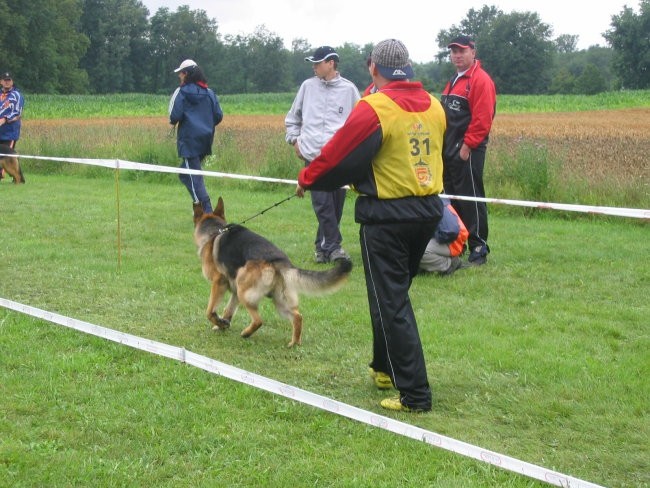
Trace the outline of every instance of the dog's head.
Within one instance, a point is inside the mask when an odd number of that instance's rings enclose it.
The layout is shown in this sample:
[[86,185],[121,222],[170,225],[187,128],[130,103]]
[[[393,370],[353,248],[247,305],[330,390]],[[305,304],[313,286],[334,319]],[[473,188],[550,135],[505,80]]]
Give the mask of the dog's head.
[[193,203],[193,221],[196,227],[202,219],[203,220],[206,218],[215,217],[222,222],[224,227],[226,225],[226,221],[223,201],[222,197],[219,197],[216,208],[214,209],[212,213],[205,213],[201,204],[202,203]]
[[194,204],[194,212],[193,219],[195,227],[194,236],[195,242],[199,248],[203,246],[205,242],[219,234],[227,224],[225,216],[223,199],[219,196],[216,208],[210,213],[205,213],[200,203]]

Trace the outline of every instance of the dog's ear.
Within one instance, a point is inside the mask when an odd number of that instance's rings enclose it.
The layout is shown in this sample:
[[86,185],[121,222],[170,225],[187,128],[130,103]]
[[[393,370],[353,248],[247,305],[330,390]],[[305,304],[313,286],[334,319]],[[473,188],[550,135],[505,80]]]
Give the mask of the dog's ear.
[[195,225],[200,220],[204,213],[201,203],[194,203],[193,206],[193,219]]
[[215,216],[222,218],[225,222],[226,220],[223,200],[221,196],[220,195],[218,199],[217,205],[213,212]]

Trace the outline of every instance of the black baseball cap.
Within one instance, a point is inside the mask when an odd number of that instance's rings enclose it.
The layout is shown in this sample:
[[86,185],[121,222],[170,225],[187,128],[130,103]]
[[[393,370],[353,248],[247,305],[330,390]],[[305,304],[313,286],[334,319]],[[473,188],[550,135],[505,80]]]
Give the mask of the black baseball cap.
[[3,72],[2,71],[2,75],[0,78],[3,80],[13,80],[13,77],[11,73],[7,71]]
[[451,48],[452,46],[456,46],[462,48],[468,48],[475,49],[475,45],[474,41],[470,36],[464,35],[460,35],[451,40],[452,41],[448,44],[447,48]]

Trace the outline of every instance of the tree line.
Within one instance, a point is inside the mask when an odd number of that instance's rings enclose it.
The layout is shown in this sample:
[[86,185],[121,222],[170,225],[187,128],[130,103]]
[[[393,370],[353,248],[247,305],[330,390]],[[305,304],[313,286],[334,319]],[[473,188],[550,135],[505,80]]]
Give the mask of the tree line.
[[[221,94],[285,92],[295,90],[304,79],[312,75],[311,67],[303,58],[315,49],[304,39],[293,39],[290,50],[286,48],[282,38],[262,24],[248,35],[222,35],[218,29],[218,21],[208,17],[205,11],[182,6],[174,11],[161,7],[152,16],[140,0],[0,0],[0,40],[5,48],[1,69],[13,73],[17,86],[25,92],[67,94],[106,94],[122,92],[169,93],[179,82],[172,70],[185,58],[194,59],[202,66],[211,85]],[[640,0],[638,13],[626,6],[621,12],[612,13],[610,28],[603,34],[609,46],[592,46],[585,50],[576,50],[578,36],[569,34],[552,37],[552,27],[544,23],[536,12],[504,12],[494,6],[485,5],[479,9],[470,9],[460,23],[439,32],[437,38],[439,52],[430,63],[413,63],[416,76],[431,92],[440,91],[453,72],[446,46],[448,40],[460,33],[471,35],[476,39],[478,57],[495,81],[499,94],[591,94],[618,89],[644,89],[650,87],[650,44],[647,37],[650,20],[650,0]],[[366,61],[374,45],[346,43],[335,47],[340,55],[339,70],[362,90],[370,82]]]

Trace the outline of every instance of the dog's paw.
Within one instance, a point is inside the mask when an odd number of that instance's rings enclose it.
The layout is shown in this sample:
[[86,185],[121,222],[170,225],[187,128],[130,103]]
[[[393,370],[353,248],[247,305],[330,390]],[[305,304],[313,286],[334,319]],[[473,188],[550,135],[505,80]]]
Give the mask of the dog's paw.
[[291,340],[287,345],[288,348],[292,348],[295,345],[301,346],[301,341],[295,341]]
[[217,316],[217,321],[219,326],[224,329],[229,328],[231,324],[230,320],[223,318]]
[[213,312],[210,316],[209,318],[210,322],[214,324],[213,330],[222,330],[226,329],[230,327],[230,321],[226,319],[220,317],[215,313]]

